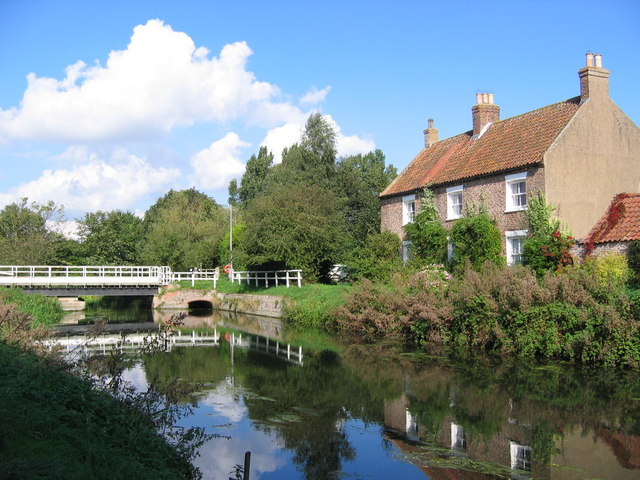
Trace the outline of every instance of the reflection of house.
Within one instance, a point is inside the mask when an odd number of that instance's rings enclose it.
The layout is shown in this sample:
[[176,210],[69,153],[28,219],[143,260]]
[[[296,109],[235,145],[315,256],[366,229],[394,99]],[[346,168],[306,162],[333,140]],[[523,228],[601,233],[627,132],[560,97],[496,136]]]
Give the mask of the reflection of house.
[[603,68],[601,55],[587,54],[587,66],[579,70],[580,96],[503,120],[499,119],[500,107],[494,104],[492,94],[477,94],[477,105],[472,107],[473,129],[441,141],[431,119],[425,134],[425,147],[406,168],[381,194],[381,227],[404,237],[403,225],[414,220],[421,191],[428,186],[434,191],[436,204],[441,220],[448,226],[462,215],[465,205],[484,205],[503,233],[509,263],[519,260],[525,223],[524,212],[528,194],[539,191],[544,192],[549,203],[558,207],[560,217],[578,239],[586,235],[615,194],[622,191],[640,192],[640,130],[609,98],[609,71]]

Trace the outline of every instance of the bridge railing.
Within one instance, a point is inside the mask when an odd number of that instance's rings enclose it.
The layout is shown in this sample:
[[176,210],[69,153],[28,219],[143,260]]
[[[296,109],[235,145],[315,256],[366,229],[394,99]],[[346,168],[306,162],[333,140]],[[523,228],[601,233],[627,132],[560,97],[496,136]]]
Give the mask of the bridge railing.
[[187,272],[175,272],[169,271],[168,275],[170,276],[170,283],[177,283],[181,281],[191,281],[191,285],[194,286],[196,280],[205,280],[212,281],[214,290],[217,286],[217,282],[219,278],[219,269],[194,269]]
[[67,286],[153,286],[166,283],[171,271],[169,267],[147,266],[0,266],[0,286],[32,286],[36,287]]
[[284,285],[288,288],[292,285],[302,286],[302,270],[280,270],[276,271],[232,271],[230,274],[231,283],[246,281],[248,285],[262,286],[266,287]]

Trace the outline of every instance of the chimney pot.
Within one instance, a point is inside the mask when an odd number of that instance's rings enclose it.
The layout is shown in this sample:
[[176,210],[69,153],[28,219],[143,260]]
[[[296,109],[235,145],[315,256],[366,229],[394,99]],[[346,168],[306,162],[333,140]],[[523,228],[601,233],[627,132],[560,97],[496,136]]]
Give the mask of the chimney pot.
[[595,57],[595,67],[600,68],[602,68],[602,55],[600,54],[596,54]]
[[586,65],[587,67],[591,67],[594,66],[594,61],[593,63],[594,57],[594,56],[592,52],[587,52],[586,57]]
[[493,104],[494,102],[494,95],[491,93],[489,93],[488,96],[488,103]]
[[476,93],[476,104],[479,104],[483,103],[482,100],[482,93]]

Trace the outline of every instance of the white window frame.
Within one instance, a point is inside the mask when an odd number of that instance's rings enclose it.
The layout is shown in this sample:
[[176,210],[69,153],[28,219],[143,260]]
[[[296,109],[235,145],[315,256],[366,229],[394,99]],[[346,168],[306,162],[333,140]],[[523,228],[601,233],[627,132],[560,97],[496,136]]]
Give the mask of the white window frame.
[[409,195],[402,198],[402,209],[403,221],[402,226],[413,222],[415,217],[416,211],[416,195]]
[[522,257],[524,252],[514,252],[513,245],[513,239],[523,239],[527,238],[528,230],[516,230],[514,231],[505,231],[506,245],[506,249],[505,247],[507,264],[511,266],[517,263],[523,263],[520,261],[516,262],[513,255],[519,255]]
[[410,250],[412,243],[411,241],[403,241],[402,244],[402,260],[405,264],[411,260],[412,258],[411,252]]
[[510,441],[510,461],[512,469],[517,470],[531,471],[531,447],[529,446],[522,445],[514,441]]
[[[455,186],[446,188],[447,198],[447,220],[453,220],[461,218],[463,215],[463,185],[459,185]],[[454,203],[454,200],[459,199],[459,203]],[[456,210],[459,208],[459,211]]]
[[464,430],[462,426],[454,422],[450,422],[451,430],[451,449],[457,449],[466,450],[467,445],[466,442],[466,436]]
[[[505,199],[506,205],[505,212],[521,211],[527,209],[527,190],[526,185],[527,173],[526,171],[505,176]],[[518,193],[513,192],[514,187],[522,184],[524,185],[524,192]],[[525,204],[517,205],[516,197],[522,198]]]

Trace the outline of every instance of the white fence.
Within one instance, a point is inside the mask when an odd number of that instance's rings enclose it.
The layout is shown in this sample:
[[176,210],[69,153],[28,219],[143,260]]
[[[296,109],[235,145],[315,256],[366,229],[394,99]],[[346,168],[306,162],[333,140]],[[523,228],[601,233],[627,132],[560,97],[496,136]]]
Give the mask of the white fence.
[[188,272],[169,272],[170,278],[170,283],[176,283],[182,281],[191,281],[191,285],[194,286],[196,280],[208,280],[213,282],[213,288],[215,289],[217,286],[217,282],[219,278],[219,273],[218,269],[194,269]]
[[45,287],[86,287],[109,286],[156,286],[164,284],[169,280],[170,271],[169,267],[147,266],[0,266],[0,286]]
[[288,288],[293,284],[295,284],[299,287],[301,287],[302,279],[302,270],[282,270],[280,271],[232,271],[230,274],[230,279],[232,283],[246,281],[248,285],[262,286],[266,287],[284,285]]

